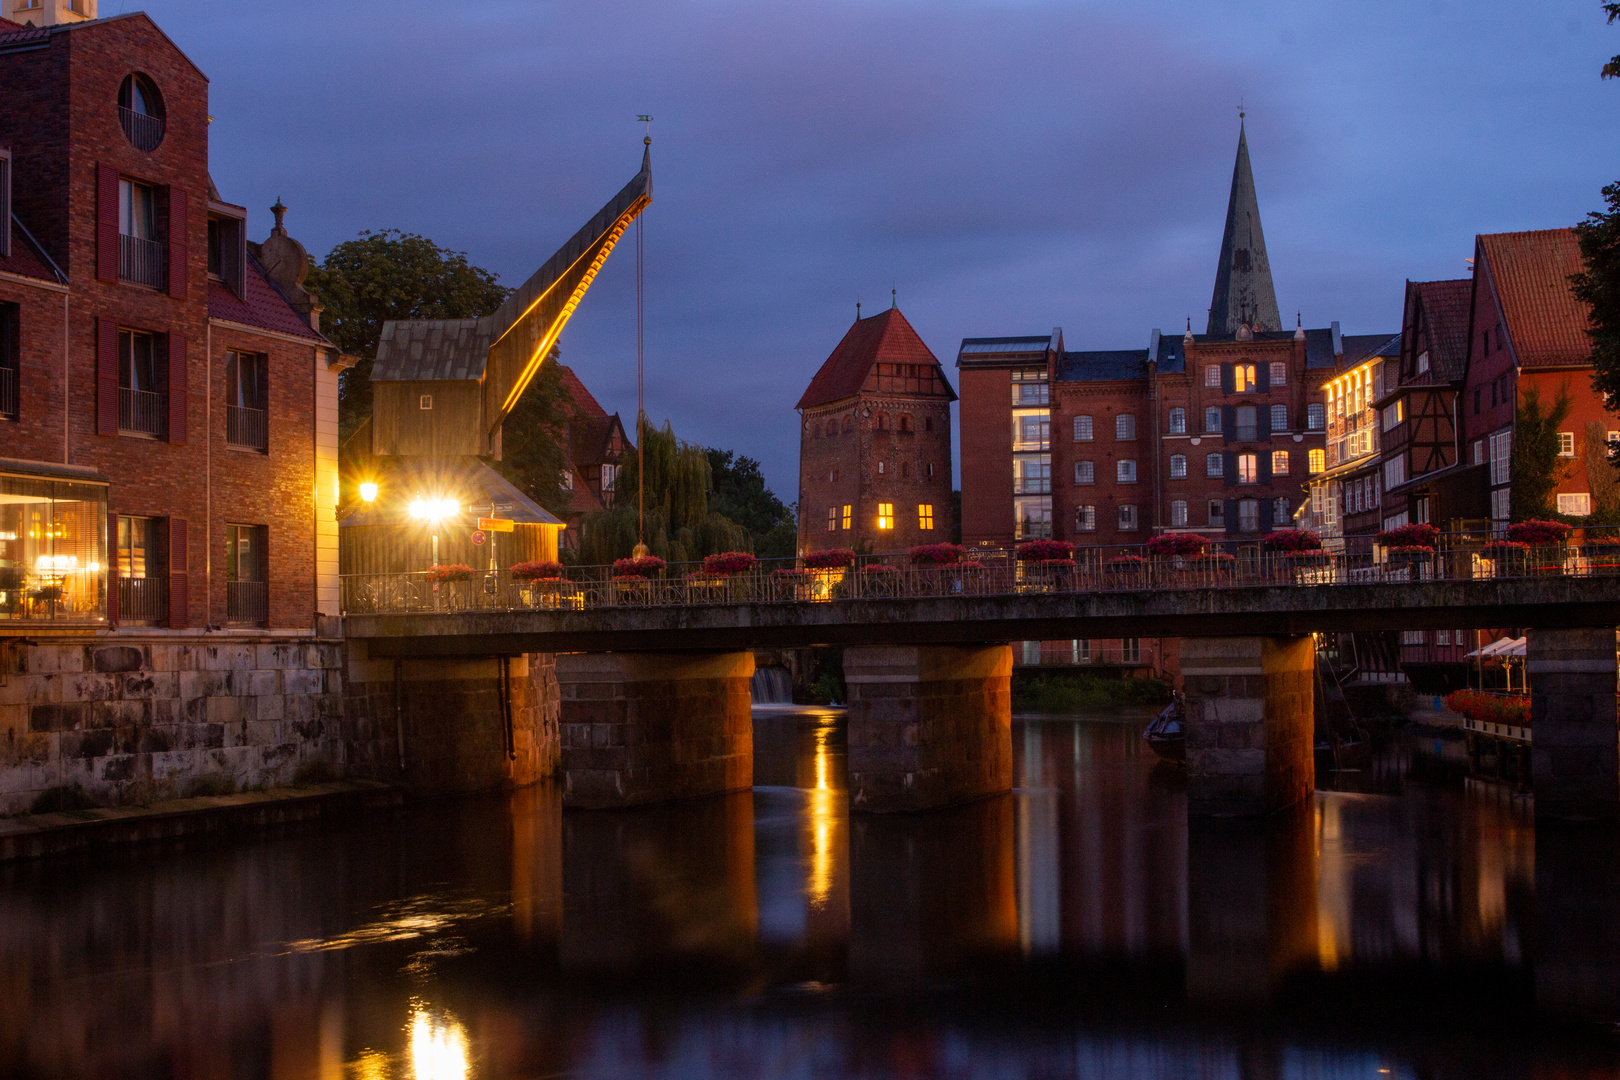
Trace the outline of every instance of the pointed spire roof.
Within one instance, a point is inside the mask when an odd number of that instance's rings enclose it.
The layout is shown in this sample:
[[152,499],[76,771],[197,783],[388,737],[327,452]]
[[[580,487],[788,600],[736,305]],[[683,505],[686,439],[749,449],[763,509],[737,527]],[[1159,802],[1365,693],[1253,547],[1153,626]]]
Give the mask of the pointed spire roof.
[[815,375],[796,407],[801,410],[854,396],[863,389],[876,364],[889,363],[931,365],[937,370],[938,380],[935,384],[950,401],[957,398],[936,358],[902,314],[896,307],[856,321]]
[[1262,331],[1280,331],[1282,327],[1263,236],[1245,131],[1240,121],[1240,135],[1216,280],[1209,316],[1207,333],[1211,335],[1234,334],[1239,325],[1251,325]]

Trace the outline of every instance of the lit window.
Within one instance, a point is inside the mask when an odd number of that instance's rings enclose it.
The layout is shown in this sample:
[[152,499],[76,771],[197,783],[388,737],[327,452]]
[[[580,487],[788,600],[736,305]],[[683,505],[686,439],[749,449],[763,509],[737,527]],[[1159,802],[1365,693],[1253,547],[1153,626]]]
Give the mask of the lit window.
[[877,528],[881,530],[888,530],[894,528],[893,503],[878,503]]
[[1590,497],[1589,493],[1559,493],[1557,497],[1557,509],[1560,514],[1572,516],[1585,516],[1591,514]]
[[1208,526],[1224,528],[1225,524],[1225,512],[1224,501],[1217,499],[1209,499],[1208,504]]
[[847,504],[842,507],[842,512],[841,517],[843,530],[849,530],[852,526],[852,505]]
[[1129,531],[1137,529],[1137,506],[1129,504],[1121,504],[1118,509],[1118,529],[1124,531]]
[[1558,431],[1559,457],[1575,457],[1575,441],[1573,432]]
[[1224,461],[1222,453],[1211,453],[1206,456],[1206,477],[1224,477]]
[[1179,479],[1187,477],[1187,460],[1185,455],[1177,454],[1171,456],[1170,461],[1170,477],[1174,479]]
[[1269,364],[1269,380],[1272,387],[1287,385],[1287,368],[1285,362],[1275,361]]
[[1243,393],[1252,392],[1257,389],[1256,367],[1252,364],[1233,364],[1235,392]]
[[1325,407],[1323,403],[1317,402],[1308,404],[1307,426],[1309,430],[1322,430],[1325,426]]
[[1209,433],[1219,433],[1222,429],[1221,409],[1217,406],[1210,406],[1205,408],[1204,417],[1204,432]]
[[1289,453],[1285,451],[1274,451],[1271,456],[1273,476],[1285,476],[1289,474]]
[[1132,460],[1121,460],[1116,463],[1116,481],[1122,483],[1136,483],[1136,462]]
[[1136,436],[1135,427],[1135,418],[1133,414],[1121,414],[1116,417],[1116,439],[1124,441],[1134,440]]
[[839,517],[838,508],[836,506],[828,508],[828,514],[826,527],[826,531],[831,532],[837,530]]
[[1073,417],[1073,441],[1091,441],[1093,437],[1093,418],[1088,415],[1081,415]]
[[1074,483],[1079,484],[1094,484],[1095,476],[1094,461],[1080,461],[1075,463]]
[[1184,408],[1174,407],[1169,410],[1168,421],[1170,434],[1186,434],[1186,412]]
[[1239,530],[1243,532],[1255,532],[1259,530],[1259,501],[1250,499],[1239,500],[1238,507],[1239,513],[1238,518]]
[[1075,531],[1080,532],[1095,532],[1096,526],[1095,505],[1076,506],[1075,517]]
[[1170,524],[1175,527],[1187,526],[1188,521],[1187,501],[1183,500],[1173,500],[1170,505]]
[[1288,410],[1286,404],[1275,404],[1271,406],[1270,419],[1270,425],[1273,432],[1279,432],[1288,430]]
[[1383,430],[1387,431],[1393,429],[1405,419],[1404,399],[1401,399],[1383,409]]
[[1204,370],[1205,380],[1204,385],[1207,387],[1217,388],[1221,386],[1221,374],[1219,366],[1211,364],[1206,366]]
[[932,504],[918,504],[918,514],[919,528],[922,530],[932,530],[934,527],[934,513]]
[[1237,466],[1238,482],[1242,484],[1253,484],[1259,482],[1258,469],[1258,458],[1256,454],[1237,454]]
[[1312,473],[1318,473],[1324,471],[1326,467],[1326,459],[1325,450],[1321,448],[1316,448],[1308,451],[1308,470]]

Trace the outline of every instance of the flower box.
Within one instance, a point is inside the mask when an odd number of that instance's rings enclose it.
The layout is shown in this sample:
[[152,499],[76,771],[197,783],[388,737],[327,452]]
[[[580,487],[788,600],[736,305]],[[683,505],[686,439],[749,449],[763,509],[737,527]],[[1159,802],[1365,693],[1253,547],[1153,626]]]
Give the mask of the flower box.
[[1027,542],[1018,546],[1016,550],[1017,560],[1024,562],[1044,562],[1073,560],[1074,545],[1068,542],[1048,539],[1042,539]]
[[1135,574],[1145,570],[1148,564],[1148,560],[1142,556],[1127,554],[1109,559],[1105,565],[1107,569],[1114,572]]
[[1432,554],[1440,538],[1440,531],[1436,526],[1424,523],[1404,525],[1394,529],[1381,532],[1375,538],[1378,544],[1392,550],[1422,548]]
[[1323,545],[1319,534],[1309,530],[1285,529],[1271,532],[1264,537],[1264,542],[1267,547],[1275,551],[1287,554],[1312,553],[1321,551]]
[[856,557],[855,552],[850,549],[826,549],[807,553],[802,560],[806,568],[820,570],[847,568],[853,565]]
[[957,564],[963,559],[964,547],[950,543],[939,543],[941,544],[922,545],[910,548],[909,559],[912,564],[922,566],[935,566]]
[[656,556],[643,556],[616,560],[613,565],[616,580],[627,578],[645,579],[657,576],[667,567],[664,560]]
[[703,572],[709,575],[727,576],[748,572],[756,567],[758,559],[751,553],[733,551],[708,555],[703,560]]
[[435,564],[427,571],[429,580],[437,584],[470,580],[473,573],[472,568],[465,564]]
[[1565,544],[1571,530],[1570,526],[1561,522],[1540,520],[1528,520],[1511,525],[1507,531],[1508,540],[1532,546],[1545,546]]
[[1444,701],[1449,710],[1474,721],[1524,727],[1530,725],[1530,702],[1528,697],[1498,695],[1472,690],[1460,690],[1447,695]]
[[1153,556],[1191,557],[1201,554],[1208,543],[1202,535],[1190,533],[1164,533],[1151,538],[1146,545],[1146,550]]
[[513,578],[520,581],[544,581],[559,580],[564,577],[565,569],[562,563],[554,561],[527,561],[514,564],[510,569],[510,573]]

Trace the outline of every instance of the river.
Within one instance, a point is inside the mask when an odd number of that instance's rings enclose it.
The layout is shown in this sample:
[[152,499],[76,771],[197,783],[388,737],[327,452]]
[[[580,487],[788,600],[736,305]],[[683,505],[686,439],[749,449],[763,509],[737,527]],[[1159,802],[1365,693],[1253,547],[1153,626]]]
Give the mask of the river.
[[778,707],[756,710],[756,788],[751,792],[639,812],[562,812],[554,789],[424,803],[342,827],[266,836],[240,844],[156,846],[0,868],[0,1072],[9,1077],[338,1078],[670,1077],[1324,1078],[1331,1077],[1620,1076],[1620,862],[1612,830],[1592,827],[1536,834],[1528,799],[1437,767],[1420,742],[1392,747],[1363,771],[1323,775],[1313,804],[1272,822],[1187,822],[1183,777],[1154,761],[1139,737],[1150,710],[1016,720],[1013,731],[1017,791],[949,811],[909,817],[849,817],[844,783],[843,720],[836,710]]

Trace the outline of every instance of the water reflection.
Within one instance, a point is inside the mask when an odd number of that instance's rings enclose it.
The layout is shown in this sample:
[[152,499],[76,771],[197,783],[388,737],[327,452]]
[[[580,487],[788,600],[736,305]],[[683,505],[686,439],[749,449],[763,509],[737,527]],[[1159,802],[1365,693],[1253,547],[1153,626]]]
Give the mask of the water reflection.
[[0,870],[0,1075],[189,1077],[806,1076],[1609,1076],[1610,1046],[1573,1027],[1543,1036],[1537,1016],[1620,1019],[1620,836],[1607,827],[1534,831],[1526,800],[1413,776],[1401,752],[1304,808],[1264,822],[1187,822],[1182,778],[1143,755],[1139,715],[1021,721],[1014,728],[1016,792],[933,815],[848,817],[841,717],[821,709],[757,718],[756,790],[649,811],[562,813],[555,791],[537,787],[503,798],[429,803],[337,831],[293,833],[238,847],[160,847]]

